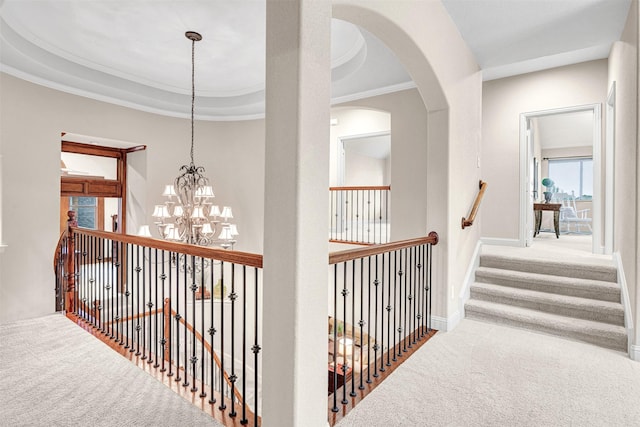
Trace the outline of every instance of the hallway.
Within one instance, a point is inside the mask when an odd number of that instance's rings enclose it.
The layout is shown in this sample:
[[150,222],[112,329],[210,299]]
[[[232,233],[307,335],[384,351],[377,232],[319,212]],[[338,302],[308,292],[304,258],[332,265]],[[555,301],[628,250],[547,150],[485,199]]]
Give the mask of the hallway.
[[519,329],[464,319],[453,331],[437,334],[340,422],[338,427],[419,425],[430,426],[640,426],[640,364],[629,359],[626,354],[581,343]]

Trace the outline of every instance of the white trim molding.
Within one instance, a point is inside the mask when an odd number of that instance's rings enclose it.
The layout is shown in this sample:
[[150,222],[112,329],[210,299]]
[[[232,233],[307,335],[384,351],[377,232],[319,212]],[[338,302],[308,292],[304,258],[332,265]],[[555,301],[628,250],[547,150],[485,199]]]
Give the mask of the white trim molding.
[[482,237],[480,240],[483,245],[492,245],[503,246],[522,247],[523,243],[518,239],[496,238],[492,238]]
[[625,327],[627,331],[628,341],[628,347],[629,357],[634,360],[640,361],[640,346],[630,344],[633,342],[634,334],[634,327],[628,288],[620,253],[616,251],[612,256],[617,272],[617,280],[621,290],[621,300],[624,310]]
[[461,319],[459,310],[452,315],[447,318],[436,316],[431,315],[431,327],[441,332],[447,332],[453,330],[457,326]]
[[478,241],[466,272],[462,288],[459,294],[459,314],[460,312],[463,319],[465,316],[465,311],[464,307],[466,302],[470,297],[470,287],[475,281],[475,272],[479,265],[480,259],[480,254],[482,245],[482,241]]

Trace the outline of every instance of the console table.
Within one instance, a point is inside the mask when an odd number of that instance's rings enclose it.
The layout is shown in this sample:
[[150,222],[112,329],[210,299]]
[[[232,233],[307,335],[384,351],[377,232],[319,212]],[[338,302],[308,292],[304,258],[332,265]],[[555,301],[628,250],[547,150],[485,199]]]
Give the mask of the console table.
[[554,226],[556,237],[559,238],[559,221],[560,209],[562,205],[561,203],[534,203],[535,224],[534,237],[539,234],[542,220],[542,211],[552,211],[554,216]]

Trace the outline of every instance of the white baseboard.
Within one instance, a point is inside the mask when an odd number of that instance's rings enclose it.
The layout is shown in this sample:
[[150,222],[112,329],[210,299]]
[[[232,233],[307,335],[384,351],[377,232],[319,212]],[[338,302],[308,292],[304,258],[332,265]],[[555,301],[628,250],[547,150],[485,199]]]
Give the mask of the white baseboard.
[[461,320],[460,316],[460,312],[457,312],[447,318],[436,316],[431,316],[431,327],[439,331],[445,332],[453,330]]
[[[619,251],[612,254],[613,261],[618,273],[618,283],[621,288],[621,300],[624,310],[624,314],[625,326],[627,333],[629,343],[633,342],[634,326],[631,308],[631,302],[629,296],[628,288],[621,258]],[[633,360],[640,361],[640,346],[636,345],[629,345],[629,357]]]
[[488,238],[484,237],[480,239],[481,243],[487,245],[510,246],[518,247],[522,247],[523,245],[520,240],[516,239],[496,238]]
[[459,294],[459,309],[460,317],[463,318],[465,317],[464,305],[470,296],[470,287],[475,280],[475,272],[479,265],[481,248],[483,244],[481,241],[478,241],[471,259],[463,281],[463,285],[461,290]]

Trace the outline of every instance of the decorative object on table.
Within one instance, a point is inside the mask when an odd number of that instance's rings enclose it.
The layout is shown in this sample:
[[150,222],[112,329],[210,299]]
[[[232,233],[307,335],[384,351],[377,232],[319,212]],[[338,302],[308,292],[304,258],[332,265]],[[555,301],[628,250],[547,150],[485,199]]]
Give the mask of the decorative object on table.
[[554,181],[547,177],[542,179],[542,184],[545,188],[546,186],[547,191],[543,192],[545,200],[545,203],[550,203],[553,193]]
[[[194,72],[195,66],[195,43],[203,38],[198,32],[189,31],[184,34],[192,43],[192,55],[191,59],[192,71],[191,126],[191,135],[190,164],[182,166],[179,170],[181,174],[175,180],[173,185],[166,185],[163,194],[167,199],[164,204],[156,205],[152,216],[157,219],[155,223],[162,239],[197,245],[206,246],[216,245],[226,249],[233,249],[238,233],[236,225],[229,222],[233,215],[231,207],[225,206],[220,210],[219,206],[213,204],[214,193],[207,177],[204,176],[204,167],[194,165],[194,120],[195,86]],[[145,229],[141,228],[141,234],[150,237],[148,225]]]

